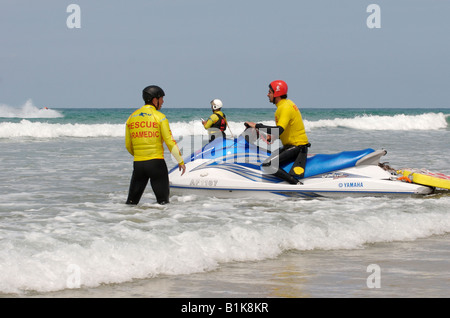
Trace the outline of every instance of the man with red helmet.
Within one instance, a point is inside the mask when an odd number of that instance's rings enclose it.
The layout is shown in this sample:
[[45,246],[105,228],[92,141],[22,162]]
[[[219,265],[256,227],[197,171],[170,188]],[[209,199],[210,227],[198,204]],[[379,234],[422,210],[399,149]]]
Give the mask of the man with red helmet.
[[[291,100],[287,99],[288,86],[283,80],[277,80],[270,83],[268,95],[269,101],[276,105],[275,118],[276,126],[268,126],[260,123],[246,122],[246,126],[258,129],[264,129],[270,135],[272,140],[278,136],[282,143],[283,147],[271,155],[262,165],[263,171],[274,175],[292,184],[303,184],[296,178],[303,178],[309,144],[301,114],[298,108]],[[289,173],[280,168],[282,164],[296,160]]]

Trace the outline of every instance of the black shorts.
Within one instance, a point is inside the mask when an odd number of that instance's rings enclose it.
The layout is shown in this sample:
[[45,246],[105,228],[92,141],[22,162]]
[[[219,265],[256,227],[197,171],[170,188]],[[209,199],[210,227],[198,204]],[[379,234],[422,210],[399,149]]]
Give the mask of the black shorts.
[[133,166],[134,167],[129,190],[128,198],[126,204],[138,204],[149,180],[153,191],[159,204],[169,203],[169,181],[167,165],[164,159],[153,159],[146,161],[134,161]]

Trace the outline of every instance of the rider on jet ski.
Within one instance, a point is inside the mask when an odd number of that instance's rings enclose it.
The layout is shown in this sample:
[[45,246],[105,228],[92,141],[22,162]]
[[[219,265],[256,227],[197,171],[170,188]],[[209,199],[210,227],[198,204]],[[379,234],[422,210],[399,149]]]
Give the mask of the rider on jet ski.
[[215,139],[220,137],[225,139],[226,137],[225,131],[227,127],[227,123],[226,116],[222,111],[223,104],[221,100],[217,99],[213,99],[210,103],[211,105],[211,109],[213,113],[208,120],[202,120],[202,125],[203,123],[204,128],[208,130],[209,138],[209,142],[211,142]]
[[[303,122],[301,114],[297,106],[291,100],[287,99],[288,86],[285,81],[279,80],[269,83],[269,88],[268,97],[270,102],[276,105],[275,118],[276,126],[268,126],[261,123],[245,122],[245,125],[254,128],[265,131],[270,136],[272,140],[278,137],[281,141],[283,146],[263,162],[262,167],[263,171],[268,174],[272,174],[292,184],[303,184],[296,178],[302,178],[304,174],[308,149],[310,146]],[[284,164],[295,160],[295,162],[289,173],[280,168]]]

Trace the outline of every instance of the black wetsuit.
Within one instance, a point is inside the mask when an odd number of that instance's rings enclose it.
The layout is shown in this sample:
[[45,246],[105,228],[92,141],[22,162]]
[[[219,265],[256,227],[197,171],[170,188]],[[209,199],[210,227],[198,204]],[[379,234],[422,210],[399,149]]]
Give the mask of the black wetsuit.
[[134,161],[133,166],[134,167],[131,180],[128,198],[126,204],[138,204],[149,180],[150,179],[151,186],[155,194],[158,204],[164,204],[169,203],[169,182],[167,165],[164,159],[151,159],[153,160],[141,161]]
[[[309,142],[308,144],[296,146],[294,145],[286,145],[276,151],[268,158],[263,162],[262,167],[263,171],[268,174],[272,174],[292,184],[300,183],[297,178],[303,178],[306,164],[308,149],[311,145]],[[279,126],[268,126],[259,123],[255,125],[256,128],[261,129],[265,129],[266,133],[271,134],[275,133],[279,137],[284,131],[283,127]],[[295,161],[289,173],[282,169],[281,167],[284,163]],[[294,171],[296,167],[301,167],[302,172],[299,174]]]
[[[305,172],[302,173],[299,175],[294,172],[294,167],[303,167],[303,172],[306,162],[309,144],[308,145],[294,146],[285,146],[280,149],[276,151],[268,158],[264,161],[262,165],[263,171],[274,175],[287,181],[292,184],[300,183],[297,178],[302,178]],[[288,162],[295,161],[293,167],[289,173],[282,169],[283,168],[279,167]],[[277,171],[271,171],[270,169],[273,169]],[[296,178],[293,176],[298,176]]]

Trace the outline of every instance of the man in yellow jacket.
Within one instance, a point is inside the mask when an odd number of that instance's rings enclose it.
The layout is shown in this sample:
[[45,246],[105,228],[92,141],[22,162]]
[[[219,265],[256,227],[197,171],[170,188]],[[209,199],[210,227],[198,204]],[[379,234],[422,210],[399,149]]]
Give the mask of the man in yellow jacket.
[[[246,126],[258,129],[264,129],[270,135],[274,135],[279,136],[283,146],[279,151],[273,153],[262,165],[263,171],[268,172],[292,184],[303,184],[296,178],[303,178],[309,144],[301,114],[298,108],[291,100],[287,99],[288,86],[285,81],[278,80],[270,83],[268,95],[269,101],[276,105],[275,120],[276,126],[268,126],[260,123],[246,122]],[[289,173],[283,170],[280,166],[290,161],[295,161]]]
[[129,153],[134,156],[133,170],[128,197],[126,204],[134,205],[138,204],[149,180],[158,203],[163,204],[169,203],[169,181],[167,165],[164,159],[164,149],[163,142],[167,145],[168,149],[177,161],[179,166],[179,169],[183,175],[186,168],[180,151],[177,144],[172,135],[168,121],[165,115],[159,111],[163,105],[165,93],[160,87],[153,85],[146,87],[143,91],[143,97],[145,105],[131,114],[126,123],[125,142],[125,146]]

